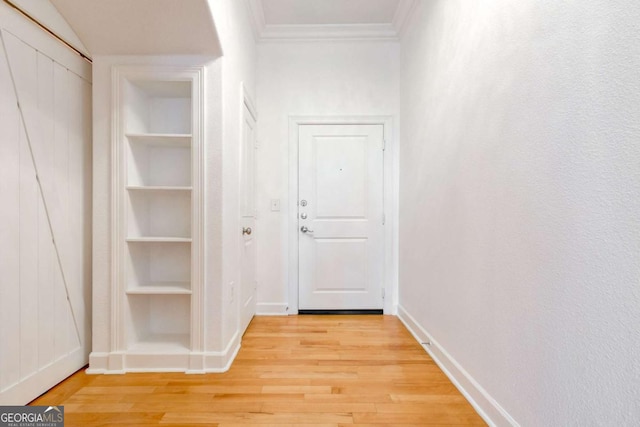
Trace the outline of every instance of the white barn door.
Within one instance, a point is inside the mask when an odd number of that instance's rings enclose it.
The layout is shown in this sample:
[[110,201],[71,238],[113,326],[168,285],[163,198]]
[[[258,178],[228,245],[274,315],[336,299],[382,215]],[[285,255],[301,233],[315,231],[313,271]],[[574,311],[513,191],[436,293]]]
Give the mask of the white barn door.
[[0,405],[27,403],[87,363],[90,344],[91,221],[91,84],[8,31],[0,20],[0,191]]

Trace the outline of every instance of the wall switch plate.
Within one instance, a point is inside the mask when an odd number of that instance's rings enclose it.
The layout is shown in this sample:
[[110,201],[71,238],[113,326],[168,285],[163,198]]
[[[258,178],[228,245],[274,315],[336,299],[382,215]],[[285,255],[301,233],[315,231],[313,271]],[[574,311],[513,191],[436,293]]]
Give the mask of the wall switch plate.
[[272,212],[279,212],[280,210],[280,199],[271,199],[271,204],[270,202]]

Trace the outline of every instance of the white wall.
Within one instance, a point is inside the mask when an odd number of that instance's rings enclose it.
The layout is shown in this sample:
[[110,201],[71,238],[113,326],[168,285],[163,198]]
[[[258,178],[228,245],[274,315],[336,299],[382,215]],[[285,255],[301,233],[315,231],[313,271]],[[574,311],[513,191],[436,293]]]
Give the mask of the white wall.
[[240,338],[237,334],[239,329],[238,312],[238,288],[240,284],[240,254],[239,239],[241,235],[239,204],[239,173],[241,138],[241,115],[243,103],[241,88],[243,84],[251,97],[255,100],[256,92],[256,44],[254,40],[247,7],[244,2],[233,0],[210,2],[223,51],[222,64],[223,139],[223,161],[222,165],[223,189],[222,215],[223,219],[222,240],[223,259],[222,260],[223,306],[225,310],[225,321],[223,341],[229,344]]
[[640,129],[637,122],[640,115],[640,3],[634,0],[560,2],[552,0],[497,1],[437,0],[419,3],[411,29],[402,43],[402,140],[400,158],[400,302],[405,320],[412,319],[433,339],[431,349],[498,424],[506,424],[509,416],[523,426],[580,425],[637,425],[640,420],[640,334]]
[[[284,313],[288,304],[288,219],[289,203],[297,202],[288,200],[288,136],[289,116],[332,116],[349,115],[353,116],[382,115],[397,117],[399,109],[399,81],[398,77],[399,55],[399,44],[390,42],[325,42],[321,43],[293,43],[261,44],[258,48],[258,138],[260,147],[258,151],[257,205],[258,211],[258,313]],[[271,212],[270,199],[281,199],[280,212]]]

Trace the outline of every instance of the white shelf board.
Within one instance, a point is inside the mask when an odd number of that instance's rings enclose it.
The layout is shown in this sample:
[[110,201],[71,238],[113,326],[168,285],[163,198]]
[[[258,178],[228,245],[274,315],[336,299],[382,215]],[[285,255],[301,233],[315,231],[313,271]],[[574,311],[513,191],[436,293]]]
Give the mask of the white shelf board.
[[131,79],[133,84],[144,91],[149,96],[163,98],[188,98],[192,96],[192,87],[191,82],[179,80],[159,80],[137,79]]
[[186,353],[190,351],[190,339],[189,334],[152,334],[131,345],[128,350],[129,353],[148,354]]
[[192,186],[127,186],[126,189],[132,191],[148,191],[150,192],[155,191],[159,192],[166,191],[164,192],[177,191],[192,191]]
[[134,243],[192,243],[192,238],[176,237],[131,237],[126,239],[127,242]]
[[146,133],[139,134],[129,133],[124,135],[131,141],[144,144],[158,146],[181,147],[189,148],[191,144],[192,136],[191,134],[168,134]]
[[129,288],[125,293],[129,295],[189,295],[193,292],[189,288],[191,283],[187,282],[162,282],[162,284],[158,283],[151,283]]

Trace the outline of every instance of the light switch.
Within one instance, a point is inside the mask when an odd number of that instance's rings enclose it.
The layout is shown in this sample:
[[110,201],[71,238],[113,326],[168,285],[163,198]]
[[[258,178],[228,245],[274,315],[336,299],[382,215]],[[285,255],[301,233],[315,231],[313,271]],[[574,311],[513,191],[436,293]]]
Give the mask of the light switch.
[[274,212],[279,212],[280,210],[280,199],[271,199],[271,211]]

